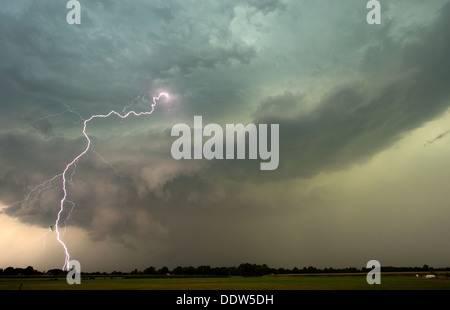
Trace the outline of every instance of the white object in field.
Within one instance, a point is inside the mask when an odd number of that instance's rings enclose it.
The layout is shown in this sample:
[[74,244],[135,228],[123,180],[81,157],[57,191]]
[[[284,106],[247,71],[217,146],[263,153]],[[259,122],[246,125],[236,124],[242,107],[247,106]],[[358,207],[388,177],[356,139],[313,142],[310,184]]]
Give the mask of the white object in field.
[[426,275],[425,278],[427,279],[431,279],[436,278],[436,275]]

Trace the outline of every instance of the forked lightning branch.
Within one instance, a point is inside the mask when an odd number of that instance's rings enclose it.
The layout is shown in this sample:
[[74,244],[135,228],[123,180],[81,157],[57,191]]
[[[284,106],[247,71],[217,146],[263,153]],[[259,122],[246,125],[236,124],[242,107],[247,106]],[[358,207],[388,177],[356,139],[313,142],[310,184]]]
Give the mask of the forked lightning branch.
[[[65,206],[68,203],[72,205],[72,210],[75,205],[75,203],[67,199],[67,184],[70,183],[73,176],[76,171],[76,165],[80,158],[81,158],[88,152],[91,147],[92,143],[86,131],[87,129],[87,124],[93,120],[99,118],[107,118],[113,115],[115,115],[122,119],[127,118],[132,115],[136,116],[149,115],[153,113],[157,101],[159,101],[162,97],[169,98],[169,94],[162,92],[157,97],[153,97],[149,111],[140,112],[130,111],[125,114],[125,108],[122,114],[113,110],[106,114],[101,114],[93,115],[87,119],[83,120],[83,128],[82,132],[87,142],[86,146],[82,152],[81,152],[67,164],[61,174],[56,175],[50,179],[49,179],[32,189],[24,200],[12,204],[22,203],[26,202],[36,190],[39,193],[49,187],[50,184],[57,178],[62,177],[62,187],[63,195],[60,201],[59,208],[54,226],[50,226],[50,231],[55,231],[58,241],[62,246],[64,250],[65,256],[64,264],[62,270],[69,270],[70,253],[60,234],[59,227],[61,216]],[[77,113],[69,109],[68,112]],[[69,170],[72,173],[69,175]]]

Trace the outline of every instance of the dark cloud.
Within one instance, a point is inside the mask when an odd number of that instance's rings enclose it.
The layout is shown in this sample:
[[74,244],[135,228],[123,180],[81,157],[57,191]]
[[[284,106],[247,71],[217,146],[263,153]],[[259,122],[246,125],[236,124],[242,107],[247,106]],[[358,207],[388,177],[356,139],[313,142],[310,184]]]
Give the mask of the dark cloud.
[[[282,159],[277,173],[286,177],[310,177],[322,171],[346,168],[347,165],[366,160],[378,152],[390,146],[406,133],[443,113],[450,106],[450,92],[447,83],[450,79],[449,61],[447,56],[450,51],[450,34],[445,30],[450,27],[447,16],[450,12],[450,3],[442,8],[438,21],[428,30],[423,32],[411,42],[407,43],[398,42],[394,43],[387,39],[388,44],[382,48],[384,42],[368,50],[361,66],[365,67],[369,58],[382,58],[373,69],[363,72],[364,80],[337,87],[326,94],[313,111],[307,114],[301,113],[293,117],[279,116],[281,108],[288,106],[287,115],[290,107],[298,105],[301,98],[296,98],[290,93],[263,101],[257,111],[259,118],[255,119],[255,123],[280,123],[280,152]],[[269,114],[264,117],[263,112]]]
[[[48,183],[42,183],[58,174],[87,144],[81,133],[81,118],[111,110],[122,111],[128,104],[139,110],[148,109],[152,96],[165,89],[172,95],[169,101],[159,102],[153,115],[124,121],[114,118],[89,123],[88,132],[96,148],[77,162],[77,173],[67,172],[71,179],[68,199],[76,204],[67,203],[61,218],[71,225],[83,228],[92,240],[119,242],[132,252],[144,246],[146,253],[161,253],[161,262],[196,265],[202,258],[225,264],[230,261],[242,262],[243,257],[257,260],[260,253],[273,262],[284,261],[278,253],[290,253],[301,233],[296,222],[300,213],[325,224],[315,237],[323,239],[334,234],[325,227],[339,224],[337,211],[330,207],[333,203],[319,190],[297,198],[297,184],[319,174],[344,169],[367,160],[390,146],[412,130],[442,114],[449,107],[450,54],[450,3],[444,5],[435,20],[430,16],[428,24],[411,23],[399,28],[395,20],[383,19],[382,26],[371,28],[365,24],[365,8],[360,1],[332,3],[274,1],[205,2],[181,1],[136,1],[131,5],[120,0],[82,2],[82,25],[70,27],[65,21],[65,2],[10,2],[0,5],[0,37],[3,61],[0,65],[0,163],[0,201],[8,207],[2,212],[23,222],[44,226],[54,223],[61,197],[61,176]],[[170,154],[172,126],[180,122],[192,125],[194,115],[202,115],[205,123],[280,123],[280,165],[276,171],[260,171],[260,160],[174,160]],[[386,4],[387,12],[396,4]],[[313,248],[313,241],[303,243]]]

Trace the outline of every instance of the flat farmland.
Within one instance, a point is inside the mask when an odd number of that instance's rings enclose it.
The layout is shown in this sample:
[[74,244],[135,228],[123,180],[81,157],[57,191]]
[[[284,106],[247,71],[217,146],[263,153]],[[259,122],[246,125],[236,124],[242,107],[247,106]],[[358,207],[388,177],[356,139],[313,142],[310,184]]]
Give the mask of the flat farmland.
[[242,277],[238,276],[226,277],[179,277],[175,276],[157,277],[126,276],[122,277],[106,276],[82,276],[81,285],[69,285],[64,277],[0,277],[0,290],[450,290],[450,277],[446,274],[438,275],[438,279],[431,279],[417,278],[415,273],[390,273],[381,275],[381,285],[369,285],[366,281],[366,274],[326,274],[304,275],[272,275],[257,277]]

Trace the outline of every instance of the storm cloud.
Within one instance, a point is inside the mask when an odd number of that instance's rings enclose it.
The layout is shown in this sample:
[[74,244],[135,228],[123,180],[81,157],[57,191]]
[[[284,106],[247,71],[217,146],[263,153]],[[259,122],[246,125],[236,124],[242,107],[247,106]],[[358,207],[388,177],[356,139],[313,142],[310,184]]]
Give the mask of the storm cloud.
[[[329,261],[322,259],[340,233],[362,247],[363,241],[355,241],[347,229],[347,205],[352,193],[337,194],[341,181],[328,186],[322,178],[349,178],[355,166],[371,165],[374,159],[394,149],[417,130],[445,115],[450,105],[450,66],[449,1],[383,3],[382,25],[368,25],[365,21],[367,10],[362,1],[292,1],[284,0],[222,2],[196,1],[106,1],[82,2],[82,21],[80,25],[67,25],[65,2],[0,1],[0,35],[2,60],[0,64],[0,201],[4,206],[2,213],[23,223],[45,228],[54,223],[62,193],[60,172],[85,148],[86,141],[82,135],[82,121],[93,114],[130,110],[148,111],[152,97],[163,91],[170,93],[170,99],[159,101],[153,114],[124,120],[115,117],[89,122],[87,130],[94,147],[76,163],[76,173],[70,169],[69,200],[62,214],[63,224],[83,230],[91,243],[122,244],[139,266],[165,264],[229,264],[252,260],[258,263],[337,265],[356,263],[355,252],[344,245],[349,254]],[[177,123],[193,124],[194,115],[202,115],[204,123],[280,124],[280,165],[275,171],[259,171],[259,160],[174,160],[170,153],[172,141],[170,130]],[[360,197],[351,203],[356,218],[361,219],[373,209],[356,208],[365,200]],[[394,263],[401,262],[404,256],[387,256],[391,246],[380,244],[375,248]],[[439,132],[421,141],[444,141],[446,129],[439,128]],[[319,239],[323,245],[310,256],[301,254],[315,243]],[[373,206],[372,198],[379,192],[367,191],[367,206]],[[125,255],[118,255],[117,264],[128,268]],[[408,194],[400,190],[387,205]],[[76,249],[81,257],[88,255],[81,247]],[[450,253],[435,261],[441,264]],[[56,176],[52,182],[42,183]],[[442,212],[441,203],[435,205]],[[365,230],[357,225],[354,230]],[[92,268],[103,268],[93,263]]]

